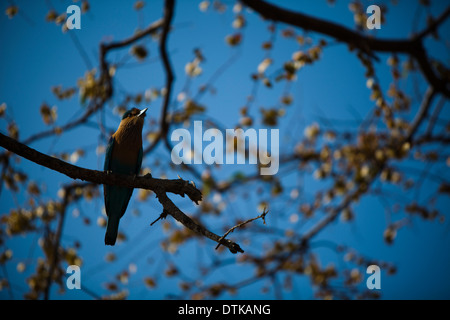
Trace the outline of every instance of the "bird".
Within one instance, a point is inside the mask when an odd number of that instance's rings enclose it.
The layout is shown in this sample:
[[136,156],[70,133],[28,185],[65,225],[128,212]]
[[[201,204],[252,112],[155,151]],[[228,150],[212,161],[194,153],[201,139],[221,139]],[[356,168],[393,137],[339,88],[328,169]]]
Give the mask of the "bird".
[[[104,170],[107,174],[114,173],[137,176],[141,168],[143,155],[142,140],[142,131],[146,114],[147,108],[140,110],[136,108],[132,108],[123,114],[121,121],[117,130],[110,138],[106,149],[104,165]],[[110,185],[104,184],[104,195],[105,209],[107,217],[107,223],[105,237],[105,245],[109,245],[114,246],[117,238],[119,223],[127,208],[128,204],[133,192],[133,188]]]

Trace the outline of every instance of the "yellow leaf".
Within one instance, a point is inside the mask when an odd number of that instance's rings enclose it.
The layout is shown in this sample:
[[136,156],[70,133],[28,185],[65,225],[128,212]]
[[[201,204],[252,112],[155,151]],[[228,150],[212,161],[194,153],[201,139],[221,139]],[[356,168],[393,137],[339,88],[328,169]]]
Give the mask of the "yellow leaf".
[[259,64],[257,70],[259,74],[263,74],[268,67],[272,64],[272,59],[268,58],[266,58]]
[[5,113],[7,107],[6,103],[2,103],[0,106],[0,117],[2,117],[6,114]]
[[150,288],[154,288],[156,285],[156,283],[154,279],[150,277],[146,277],[144,280],[145,285],[146,285]]
[[200,11],[204,12],[208,9],[210,5],[210,1],[202,1],[199,5],[199,7]]
[[239,45],[242,39],[242,35],[240,33],[236,33],[232,35],[227,35],[225,39],[228,45],[233,46]]
[[47,13],[46,17],[46,21],[49,22],[54,22],[56,19],[58,15],[57,15],[56,11],[52,10],[51,10]]
[[132,54],[140,61],[144,60],[147,57],[148,53],[146,48],[142,46],[138,45],[134,45],[130,50],[131,55]]
[[141,10],[144,6],[144,1],[136,1],[134,5],[134,9],[137,10]]
[[232,24],[233,28],[238,29],[242,28],[244,27],[246,23],[245,19],[242,15],[238,15],[235,20],[234,20]]
[[18,7],[13,5],[7,8],[5,12],[11,20],[18,12]]

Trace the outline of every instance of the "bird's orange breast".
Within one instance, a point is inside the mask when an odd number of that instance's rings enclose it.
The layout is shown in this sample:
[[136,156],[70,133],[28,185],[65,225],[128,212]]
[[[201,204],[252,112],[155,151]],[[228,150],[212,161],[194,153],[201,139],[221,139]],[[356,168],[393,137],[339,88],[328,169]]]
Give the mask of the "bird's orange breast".
[[142,125],[136,125],[130,122],[122,120],[122,121],[118,129],[113,135],[115,141],[112,153],[112,158],[121,162],[119,163],[125,164],[136,165],[138,158],[139,152],[142,147]]
[[124,143],[123,141],[121,142],[116,140],[115,143],[112,154],[112,159],[117,160],[121,163],[123,164],[136,165],[138,159],[139,151],[142,145],[130,144]]

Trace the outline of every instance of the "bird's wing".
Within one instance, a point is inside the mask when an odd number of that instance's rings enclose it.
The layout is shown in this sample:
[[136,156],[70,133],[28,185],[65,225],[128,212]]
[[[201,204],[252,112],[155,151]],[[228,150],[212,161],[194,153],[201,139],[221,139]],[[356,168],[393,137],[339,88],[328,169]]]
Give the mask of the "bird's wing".
[[104,167],[104,171],[110,171],[111,169],[111,158],[113,150],[114,144],[114,139],[112,136],[109,140],[106,150],[105,155]]
[[138,175],[140,171],[142,163],[143,157],[143,150],[142,146],[139,150],[136,166],[135,170],[135,174]]
[[[109,171],[111,170],[111,160],[114,144],[114,139],[112,136],[109,140],[106,150],[105,154],[104,167],[104,171],[108,172]],[[104,185],[104,197],[105,207],[107,214],[109,211],[109,202],[107,198],[109,193],[110,186],[106,185]]]

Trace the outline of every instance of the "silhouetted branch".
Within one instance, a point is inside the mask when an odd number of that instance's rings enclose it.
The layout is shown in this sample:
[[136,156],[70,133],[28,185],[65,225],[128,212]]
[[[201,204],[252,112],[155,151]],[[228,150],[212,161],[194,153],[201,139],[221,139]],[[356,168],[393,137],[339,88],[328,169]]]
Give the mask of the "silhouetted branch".
[[0,133],[0,145],[10,151],[35,163],[61,173],[73,179],[78,179],[95,183],[122,186],[132,188],[140,188],[154,191],[162,189],[166,192],[170,192],[182,196],[187,195],[193,202],[197,203],[203,199],[200,191],[187,181],[179,179],[167,180],[154,178],[148,175],[141,177],[135,177],[126,175],[107,173],[100,171],[87,169],[76,166],[56,158],[47,155],[33,149],[15,140]]
[[429,143],[435,143],[446,144],[450,144],[450,135],[443,135],[445,134],[437,135],[429,135],[425,134],[416,138],[413,142],[415,145],[419,145]]
[[262,0],[239,0],[244,4],[257,12],[269,20],[278,21],[307,30],[317,32],[334,38],[339,41],[346,43],[355,47],[374,58],[373,52],[391,52],[408,54],[415,58],[428,82],[438,91],[450,98],[450,91],[447,80],[438,77],[432,67],[422,43],[424,37],[434,30],[447,19],[450,14],[450,7],[445,10],[441,16],[437,19],[427,28],[411,39],[378,39],[373,37],[369,37],[338,24],[317,18],[298,12],[290,11],[268,3]]
[[249,219],[243,222],[236,225],[228,230],[218,241],[219,242],[215,249],[217,250],[221,244],[223,244],[224,239],[225,241],[226,236],[232,232],[237,228],[244,226],[244,225],[253,221],[261,218],[265,225],[265,216],[267,215],[268,211],[266,211],[266,208],[264,208],[263,213],[260,215],[254,218]]
[[113,88],[109,71],[109,67],[106,56],[109,51],[127,46],[149,35],[158,31],[164,24],[164,19],[160,19],[150,25],[145,29],[137,33],[131,37],[120,41],[108,43],[109,44],[102,43],[100,44],[99,53],[99,60],[101,75],[100,74],[101,83],[105,88],[104,95],[99,99],[92,100],[83,115],[76,119],[62,126],[43,131],[35,134],[22,141],[24,144],[28,145],[37,140],[53,135],[62,133],[75,128],[82,124],[86,123],[92,115],[102,108],[104,104],[113,94]]
[[[347,208],[356,200],[360,197],[363,192],[367,192],[369,188],[378,177],[387,164],[387,160],[379,162],[371,176],[366,182],[364,191],[358,188],[354,191],[346,195],[340,204],[332,209],[326,216],[302,235],[301,242],[307,242],[324,228],[336,219],[343,210]],[[433,87],[430,86],[424,95],[423,100],[404,138],[396,142],[396,145],[400,150],[405,142],[411,142],[419,127],[426,117],[436,93]]]
[[194,231],[228,247],[232,253],[243,252],[239,245],[229,240],[225,240],[201,226],[197,224],[180,210],[166,195],[167,192],[177,194],[183,197],[187,195],[191,200],[197,204],[202,200],[202,193],[188,181],[180,179],[167,180],[154,178],[150,175],[146,175],[142,177],[136,177],[118,174],[107,173],[100,171],[87,169],[76,166],[39,152],[15,140],[0,133],[0,145],[6,149],[35,163],[61,173],[73,179],[78,179],[99,184],[115,185],[133,188],[139,188],[151,190],[157,195],[158,199],[164,208],[164,214],[169,214],[188,228]]
[[193,221],[191,218],[186,215],[169,199],[165,192],[157,189],[155,192],[157,197],[159,201],[163,206],[165,211],[162,215],[170,214],[174,218],[185,226],[191,230],[208,238],[225,246],[229,249],[231,253],[244,252],[238,244],[229,240],[219,236],[211,232],[202,226]]
[[406,141],[410,142],[412,138],[417,131],[420,125],[427,116],[433,100],[436,94],[436,92],[433,87],[429,87],[424,95],[423,100],[419,108],[419,109],[414,118],[407,133],[405,140]]
[[171,65],[169,57],[167,51],[167,40],[170,29],[172,18],[173,20],[173,15],[175,3],[175,0],[165,0],[162,28],[163,28],[162,33],[160,40],[159,47],[160,55],[162,59],[164,69],[166,76],[166,81],[165,85],[166,93],[165,92],[162,108],[160,119],[160,130],[157,136],[149,146],[144,150],[144,155],[152,151],[158,144],[161,139],[165,139],[167,145],[167,135],[169,128],[170,124],[168,120],[167,114],[171,96],[172,91],[172,87],[174,79],[174,74]]
[[421,39],[425,37],[431,33],[436,31],[440,24],[441,24],[449,17],[450,13],[450,7],[448,7],[441,15],[430,23],[425,29],[415,36],[416,39]]
[[71,121],[64,125],[59,127],[57,126],[51,129],[40,132],[32,135],[26,139],[22,141],[24,144],[28,145],[37,140],[54,135],[59,135],[65,132],[75,128],[82,124],[86,123],[90,117],[102,108],[107,99],[103,98],[98,100],[92,100],[83,115],[76,119]]
[[47,241],[53,240],[51,244],[48,244],[50,248],[52,253],[49,257],[49,266],[45,289],[44,290],[44,300],[48,300],[50,296],[50,289],[53,279],[54,273],[59,261],[60,256],[58,252],[60,248],[60,243],[62,235],[64,223],[66,215],[66,210],[69,203],[69,199],[71,195],[74,190],[80,187],[80,183],[73,183],[63,187],[64,195],[59,212],[59,218],[55,234],[54,239],[49,238]]
[[164,20],[162,34],[160,40],[159,48],[161,57],[163,62],[164,69],[166,74],[166,93],[164,99],[162,110],[162,114],[160,119],[161,123],[161,134],[164,138],[166,136],[169,128],[169,123],[167,117],[167,112],[170,101],[173,81],[174,81],[174,76],[169,57],[167,53],[167,40],[173,15],[174,10],[175,0],[166,0],[164,8]]
[[103,54],[99,55],[104,59],[107,52],[116,49],[125,47],[130,45],[142,39],[147,36],[157,32],[164,24],[164,19],[159,19],[151,24],[146,28],[138,32],[134,35],[129,38],[120,41],[112,42],[105,44],[101,44]]

